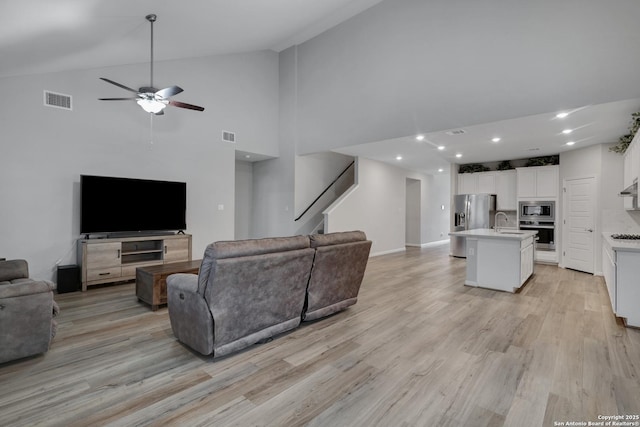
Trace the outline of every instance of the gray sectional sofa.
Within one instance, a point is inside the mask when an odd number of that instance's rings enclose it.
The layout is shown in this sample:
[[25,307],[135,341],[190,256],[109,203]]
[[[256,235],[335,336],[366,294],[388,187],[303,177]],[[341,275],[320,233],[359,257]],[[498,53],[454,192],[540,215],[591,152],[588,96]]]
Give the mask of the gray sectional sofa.
[[53,298],[54,283],[44,280],[36,280],[29,278],[28,263],[24,260],[0,261],[0,364],[10,361],[46,352],[56,332],[57,324],[54,317],[59,311],[58,307]]
[[302,320],[314,320],[331,314],[355,304],[366,266],[371,245],[362,231],[317,235],[216,242],[206,248],[199,274],[174,274],[167,278],[168,311],[173,332],[177,339],[201,354],[221,357],[299,326]]

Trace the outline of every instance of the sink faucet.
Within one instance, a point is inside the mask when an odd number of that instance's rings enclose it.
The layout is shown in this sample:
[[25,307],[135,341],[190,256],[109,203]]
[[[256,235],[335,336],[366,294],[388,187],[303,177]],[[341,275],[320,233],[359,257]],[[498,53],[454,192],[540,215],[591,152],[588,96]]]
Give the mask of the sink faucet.
[[506,214],[506,213],[500,211],[495,214],[494,223],[494,230],[495,228],[496,232],[499,232],[500,229],[498,225],[498,216],[500,215],[504,216],[505,220],[505,224],[508,223],[508,217]]

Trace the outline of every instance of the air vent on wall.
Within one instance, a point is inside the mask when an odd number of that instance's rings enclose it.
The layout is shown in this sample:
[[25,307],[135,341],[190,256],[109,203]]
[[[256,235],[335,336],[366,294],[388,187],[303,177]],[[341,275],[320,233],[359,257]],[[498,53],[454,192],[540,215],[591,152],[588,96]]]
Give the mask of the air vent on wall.
[[72,99],[71,95],[67,95],[44,90],[44,105],[50,107],[63,109],[68,110],[72,110]]
[[225,142],[235,143],[235,132],[223,131],[222,132],[222,140]]
[[467,133],[462,129],[456,129],[458,130],[453,130],[445,132],[448,135],[461,135]]

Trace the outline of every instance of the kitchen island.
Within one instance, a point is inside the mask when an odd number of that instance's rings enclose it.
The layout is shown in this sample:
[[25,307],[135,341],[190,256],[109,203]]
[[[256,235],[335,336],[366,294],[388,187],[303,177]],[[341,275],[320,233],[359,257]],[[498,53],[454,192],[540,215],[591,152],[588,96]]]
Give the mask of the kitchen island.
[[467,265],[465,285],[511,292],[516,292],[533,273],[535,256],[534,241],[537,231],[521,230],[511,230],[497,231],[493,229],[475,229],[448,233],[451,236],[466,237],[466,245]]

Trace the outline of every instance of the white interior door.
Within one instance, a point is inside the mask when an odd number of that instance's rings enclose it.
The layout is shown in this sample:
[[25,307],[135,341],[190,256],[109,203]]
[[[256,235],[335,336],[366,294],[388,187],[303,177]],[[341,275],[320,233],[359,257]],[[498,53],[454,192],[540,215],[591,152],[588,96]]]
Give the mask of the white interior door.
[[563,263],[565,267],[590,273],[594,273],[594,252],[595,232],[594,228],[595,222],[594,218],[595,196],[595,178],[568,179],[564,181],[564,204]]

